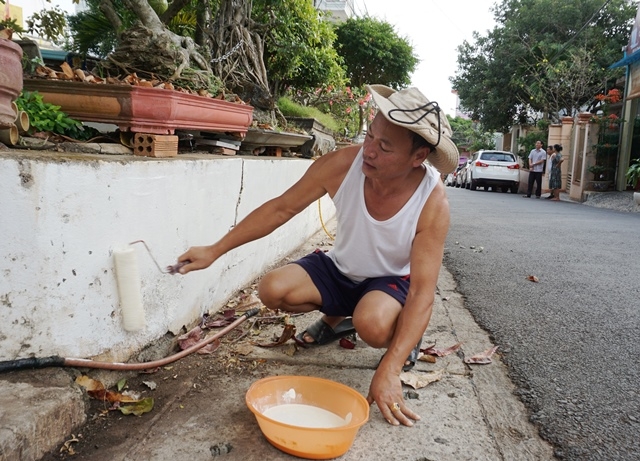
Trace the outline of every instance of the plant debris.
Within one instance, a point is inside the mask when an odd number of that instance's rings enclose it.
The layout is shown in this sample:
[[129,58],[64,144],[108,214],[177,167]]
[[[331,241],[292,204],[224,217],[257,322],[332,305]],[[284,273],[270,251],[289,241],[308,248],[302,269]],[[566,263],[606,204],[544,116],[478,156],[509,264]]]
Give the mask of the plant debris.
[[426,373],[420,373],[412,371],[408,372],[403,372],[400,374],[400,378],[403,384],[413,387],[415,389],[419,389],[425,387],[430,384],[434,382],[441,380],[444,375],[444,371],[442,370]]
[[426,355],[430,355],[439,357],[443,357],[451,354],[458,351],[462,344],[462,342],[459,342],[454,345],[447,348],[436,348],[434,343],[433,345],[423,349],[420,349],[420,352],[422,352]]
[[497,350],[499,346],[495,346],[479,354],[475,355],[470,358],[464,358],[464,362],[468,364],[489,364],[492,362],[491,357]]
[[526,277],[528,278],[527,279],[532,282],[538,283],[539,281],[538,277],[537,277],[534,275],[530,275]]

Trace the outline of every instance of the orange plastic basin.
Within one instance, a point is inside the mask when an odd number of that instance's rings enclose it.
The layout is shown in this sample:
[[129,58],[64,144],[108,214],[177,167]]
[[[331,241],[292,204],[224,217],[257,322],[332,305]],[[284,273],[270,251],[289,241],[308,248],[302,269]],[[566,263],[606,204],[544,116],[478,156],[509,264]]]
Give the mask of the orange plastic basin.
[[[329,459],[338,457],[347,452],[352,445],[359,429],[369,418],[369,405],[366,399],[357,391],[345,385],[326,379],[302,376],[277,376],[262,379],[252,384],[246,395],[246,405],[254,413],[261,430],[269,442],[277,448],[287,453],[298,457],[310,459]],[[348,421],[345,425],[339,427],[317,428],[304,427],[283,423],[262,414],[272,407],[285,404],[302,404],[320,408],[331,412]]]

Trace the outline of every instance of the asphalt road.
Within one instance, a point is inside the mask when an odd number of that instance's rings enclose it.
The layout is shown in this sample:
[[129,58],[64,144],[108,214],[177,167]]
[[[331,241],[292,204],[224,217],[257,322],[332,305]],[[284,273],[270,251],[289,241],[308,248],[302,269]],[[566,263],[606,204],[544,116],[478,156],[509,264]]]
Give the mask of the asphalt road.
[[[447,187],[452,217],[445,253],[445,265],[453,274],[466,301],[466,305],[478,323],[490,333],[502,352],[522,400],[531,411],[531,420],[538,425],[541,435],[556,447],[555,456],[569,460],[638,460],[640,454],[640,214],[593,208],[574,203],[522,198],[520,194],[463,190]],[[536,276],[539,282],[528,281],[528,276]]]

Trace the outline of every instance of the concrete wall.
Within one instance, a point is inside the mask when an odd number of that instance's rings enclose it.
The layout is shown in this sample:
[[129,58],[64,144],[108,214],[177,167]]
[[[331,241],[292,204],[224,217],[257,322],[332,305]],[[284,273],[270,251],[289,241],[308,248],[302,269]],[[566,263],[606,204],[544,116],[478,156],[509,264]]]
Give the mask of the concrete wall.
[[[146,322],[145,328],[134,333],[123,330],[112,252],[134,240],[144,239],[161,266],[172,264],[189,246],[213,243],[257,206],[281,193],[305,173],[312,160],[288,158],[219,157],[208,155],[182,155],[167,160],[128,156],[80,155],[10,151],[0,153],[0,299],[0,361],[35,356],[89,357],[122,361],[168,331],[178,333],[182,326],[191,324],[207,311],[216,311],[238,290],[263,272],[267,267],[290,253],[321,228],[317,202],[270,236],[230,252],[207,269],[186,276],[161,274],[142,245],[136,245]],[[321,200],[323,220],[330,220],[336,213],[329,197]]]

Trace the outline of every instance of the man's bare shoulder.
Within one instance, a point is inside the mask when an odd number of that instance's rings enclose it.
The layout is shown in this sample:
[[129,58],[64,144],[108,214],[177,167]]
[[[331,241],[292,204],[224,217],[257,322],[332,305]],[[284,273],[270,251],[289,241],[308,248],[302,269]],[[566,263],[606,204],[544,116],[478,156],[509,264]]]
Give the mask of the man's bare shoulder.
[[360,145],[351,146],[325,154],[314,162],[314,175],[324,183],[324,187],[328,192],[330,196],[334,195],[349,170],[361,147]]

